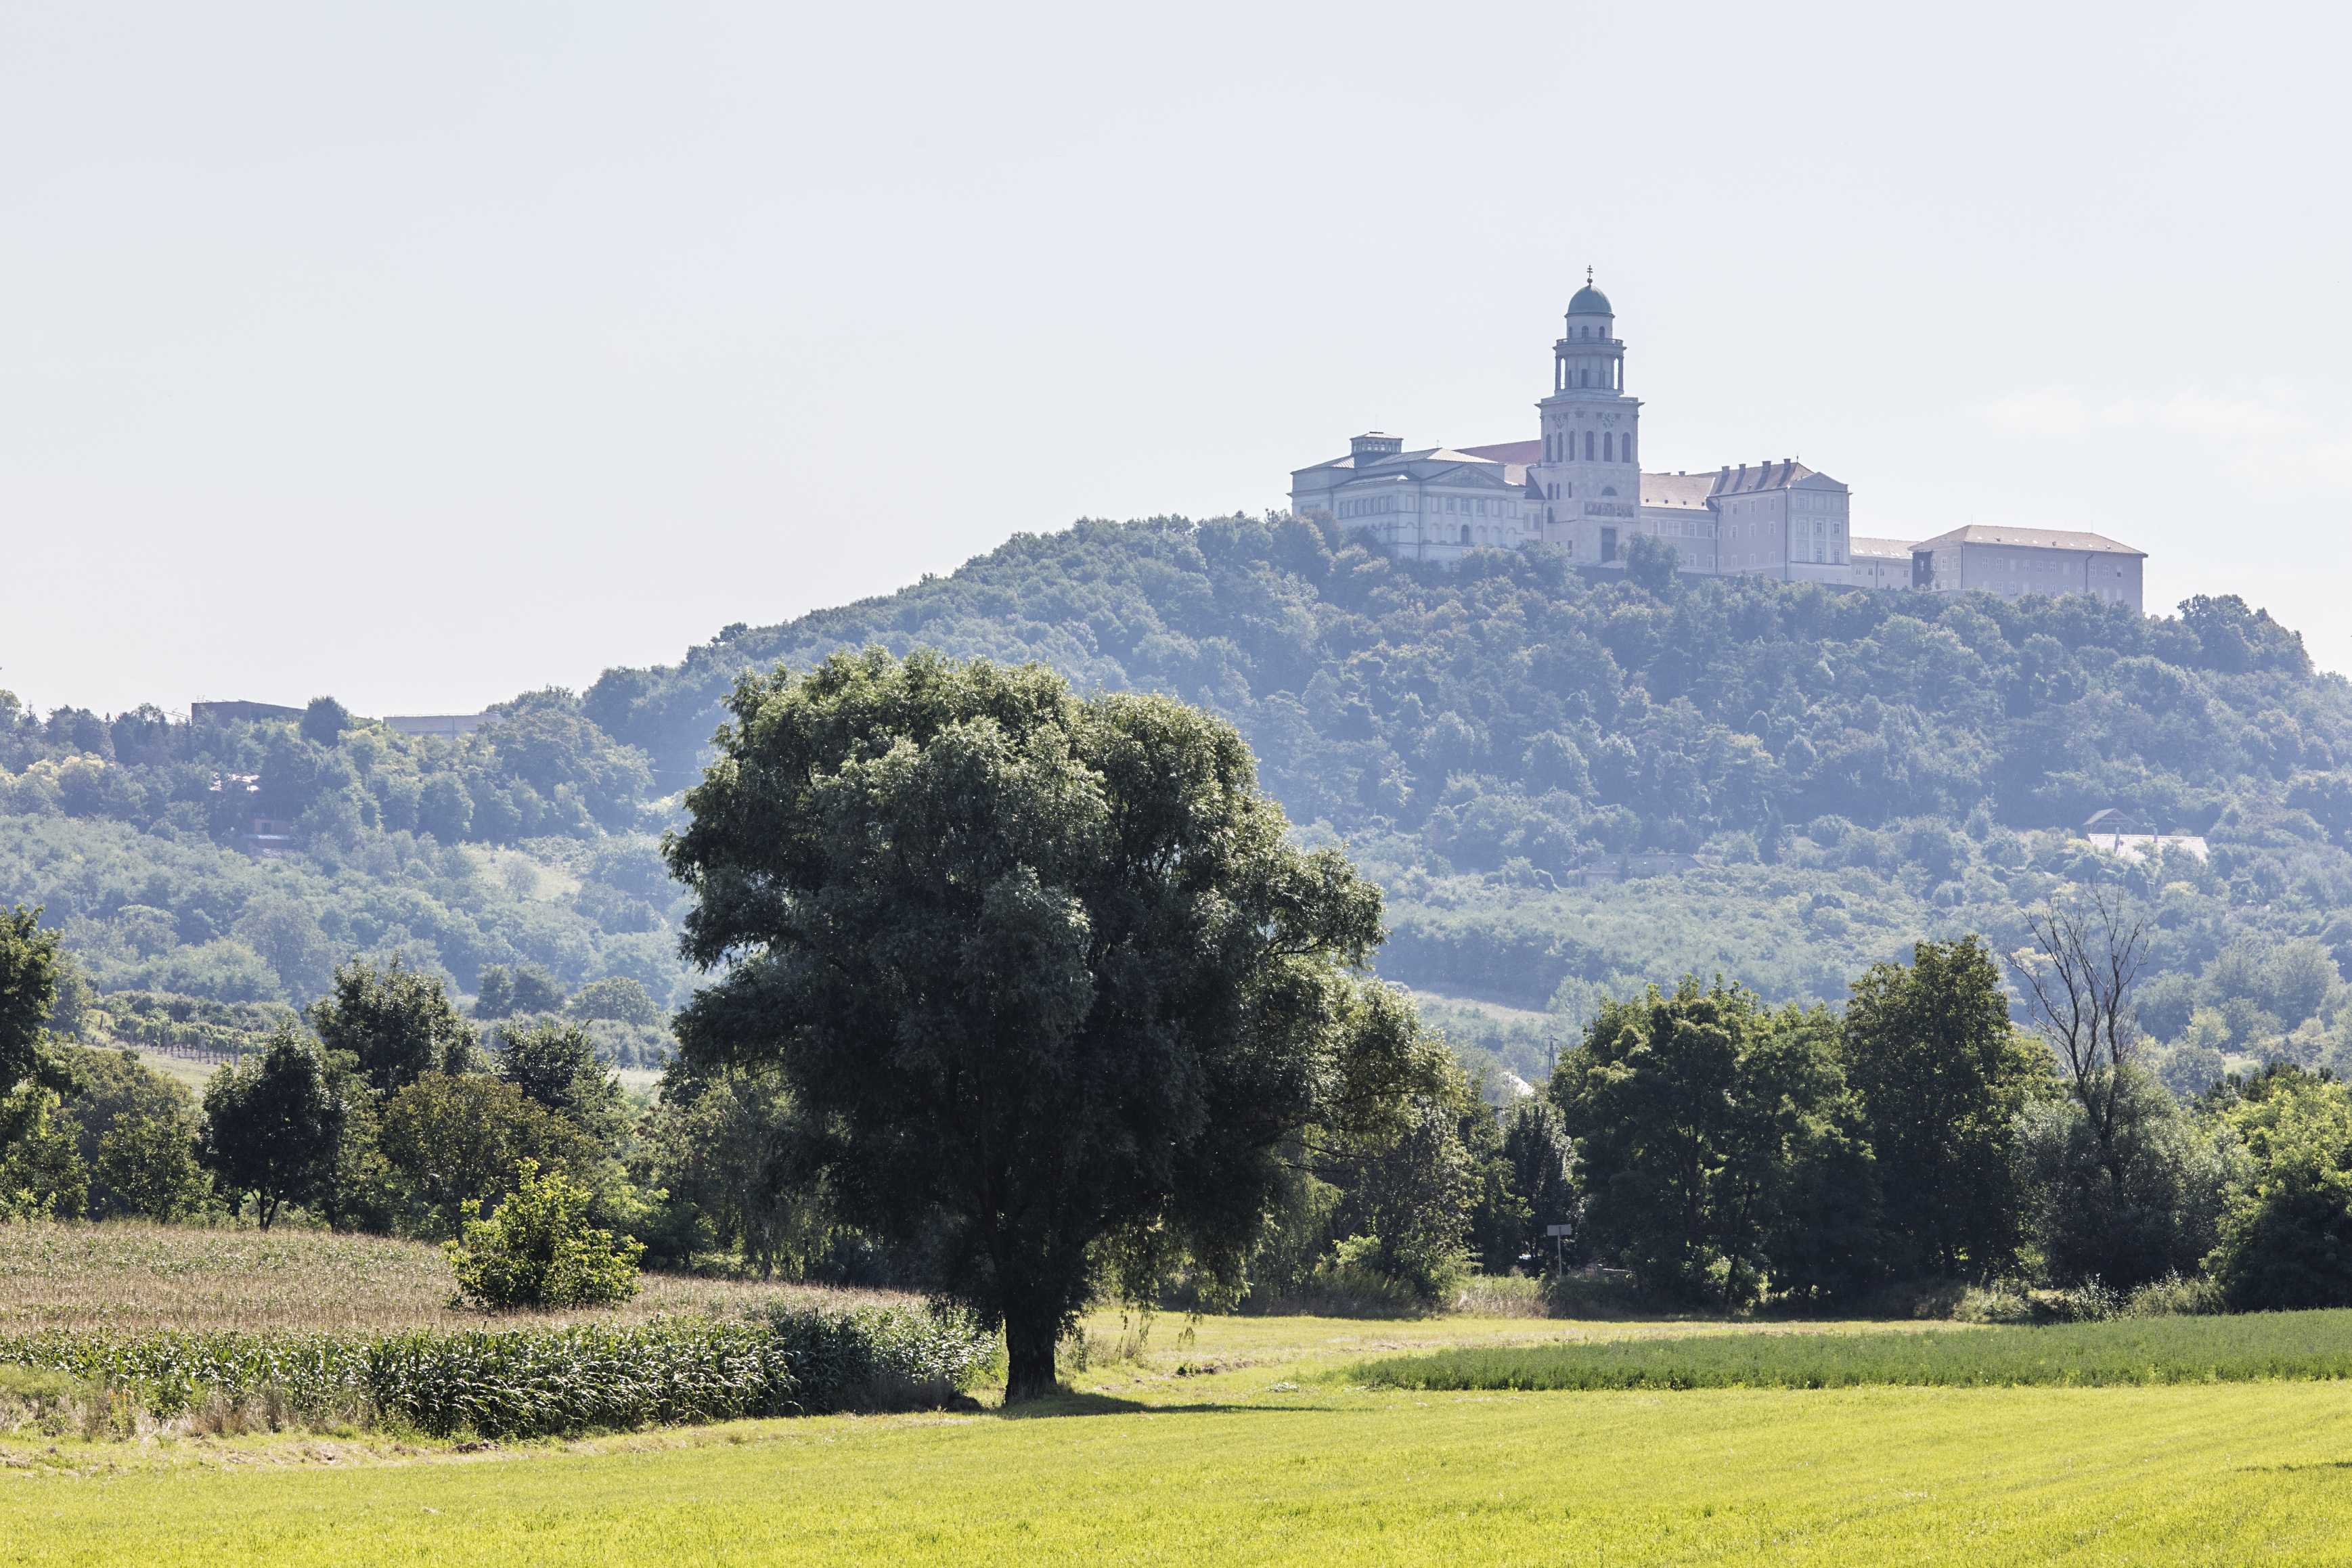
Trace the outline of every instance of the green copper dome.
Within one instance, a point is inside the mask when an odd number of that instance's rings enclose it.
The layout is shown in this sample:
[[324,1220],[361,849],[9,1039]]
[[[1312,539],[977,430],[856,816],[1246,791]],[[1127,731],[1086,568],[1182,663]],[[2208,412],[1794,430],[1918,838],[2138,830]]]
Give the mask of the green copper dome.
[[1576,293],[1570,303],[1568,310],[1569,315],[1592,315],[1613,316],[1613,309],[1606,296],[1589,283]]

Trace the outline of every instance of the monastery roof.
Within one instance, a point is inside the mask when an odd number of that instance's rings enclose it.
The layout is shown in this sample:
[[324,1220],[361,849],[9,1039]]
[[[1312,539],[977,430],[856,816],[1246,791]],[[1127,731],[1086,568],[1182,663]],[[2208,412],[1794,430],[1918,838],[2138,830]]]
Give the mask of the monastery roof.
[[1355,490],[1362,487],[1420,483],[1460,483],[1516,488],[1528,485],[1526,465],[1499,462],[1465,450],[1434,447],[1412,451],[1371,455],[1360,463],[1354,454],[1317,465],[1315,469],[1341,470],[1344,474],[1334,482],[1336,490]]
[[1461,449],[1468,455],[1486,458],[1509,465],[1532,465],[1541,461],[1543,442],[1538,438]]
[[1790,458],[1777,462],[1768,461],[1759,465],[1724,465],[1714,477],[1716,483],[1710,494],[1717,496],[1782,489],[1817,476],[1829,485],[1843,486],[1835,480]]
[[1704,510],[1717,480],[1716,474],[1644,473],[1640,476],[1640,499],[1643,506]]
[[1922,542],[1916,549],[1930,549],[1941,545],[1990,545],[2072,550],[2144,557],[2146,553],[2102,535],[2092,532],[2011,527],[1999,525],[1972,525],[1958,528]]
[[1849,540],[1849,556],[1907,559],[1916,547],[1913,541],[1852,535]]

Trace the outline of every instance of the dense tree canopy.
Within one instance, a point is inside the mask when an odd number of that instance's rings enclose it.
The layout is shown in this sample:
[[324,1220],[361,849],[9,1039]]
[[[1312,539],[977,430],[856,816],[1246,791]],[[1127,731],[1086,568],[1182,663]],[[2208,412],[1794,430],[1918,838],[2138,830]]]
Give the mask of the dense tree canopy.
[[[2150,956],[2147,1024],[2161,1040],[2187,1041],[2195,1010],[2224,1056],[2352,1060],[2352,1031],[2327,988],[2351,954],[2352,691],[2340,677],[2315,674],[2298,637],[2232,597],[2195,598],[2168,618],[2078,598],[2011,601],[1765,582],[1588,577],[1544,550],[1480,554],[1455,569],[1400,563],[1303,522],[1234,518],[1097,525],[1017,538],[951,575],[771,628],[735,628],[667,668],[612,670],[582,696],[583,712],[674,778],[696,767],[737,674],[781,660],[802,669],[845,645],[1045,662],[1086,690],[1169,692],[1233,721],[1256,750],[1265,785],[1316,842],[1341,842],[1386,892],[1392,932],[1380,970],[1421,988],[1557,1015],[1526,1039],[1489,1020],[1476,1034],[1525,1077],[1541,1071],[1543,1035],[1580,1030],[1600,994],[1633,995],[1661,974],[1731,972],[1769,999],[1837,1001],[1859,967],[1974,931],[2005,952],[2024,939],[2017,912],[2073,881],[2121,874],[2166,906]],[[2121,865],[2068,831],[2104,806],[2208,838],[2212,852]],[[1650,880],[1588,880],[1581,867],[1642,847],[1692,853],[1698,863]],[[2313,988],[2256,983],[2295,942],[2330,966]]]
[[259,1227],[267,1230],[283,1207],[314,1201],[331,1179],[347,1110],[322,1054],[313,1042],[287,1030],[275,1038],[266,1051],[217,1071],[205,1094],[204,1160],[234,1208],[251,1197]]
[[826,1139],[822,1160],[848,1211],[889,1234],[934,1248],[940,1282],[1005,1324],[1016,1398],[1051,1385],[1055,1338],[1088,1298],[1106,1244],[1148,1270],[1177,1260],[1235,1279],[1282,1177],[1278,1148],[1308,1124],[1368,1113],[1418,1067],[1411,1022],[1350,976],[1379,938],[1380,896],[1337,853],[1292,849],[1281,810],[1258,790],[1248,749],[1230,727],[1170,701],[1121,695],[1079,700],[1054,673],[873,653],[746,681],[670,858],[699,900],[686,925],[693,958],[721,972],[679,1019],[688,1058],[703,1065],[774,1061]]
[[[1329,530],[1280,518],[1097,524],[1015,539],[951,575],[771,628],[731,627],[669,668],[611,670],[585,694],[527,693],[463,741],[410,737],[323,706],[297,723],[183,726],[154,711],[33,713],[0,695],[0,886],[41,901],[100,988],[308,1003],[350,955],[445,972],[458,988],[535,966],[568,992],[608,976],[635,979],[666,1009],[683,994],[674,937],[680,903],[649,845],[667,810],[646,797],[695,778],[738,674],[871,644],[1050,664],[1083,692],[1166,692],[1233,721],[1257,751],[1263,781],[1310,844],[1339,843],[1387,895],[1381,973],[1421,989],[1549,1016],[1447,1015],[1456,1043],[1489,1048],[1524,1079],[1541,1075],[1546,1040],[1581,1030],[1601,995],[1633,996],[1660,975],[1727,972],[1770,1000],[1836,1001],[1858,968],[1974,931],[2004,953],[2024,939],[2017,915],[2058,886],[2118,874],[2160,909],[2141,1010],[2184,1090],[2268,1059],[2352,1068],[2352,1019],[2339,978],[2352,939],[2352,686],[2313,672],[2298,638],[2231,597],[2199,597],[2158,618],[2082,599],[2005,601],[1641,573],[1582,575],[1546,550],[1483,553],[1451,570],[1394,562]],[[2065,831],[2106,805],[2205,836],[2211,851],[2121,863]],[[292,828],[292,852],[257,865],[235,847],[257,814]],[[1661,876],[1613,880],[1615,857],[1638,849],[1688,854]]]
[[1911,965],[1878,964],[1854,982],[1843,1025],[1845,1071],[1867,1124],[1883,1198],[1880,1222],[1895,1272],[1916,1275],[1991,1274],[2011,1263],[2020,1239],[2020,1197],[2013,1172],[2014,1124],[2029,1099],[2053,1082],[2044,1053],[2012,1028],[1999,968],[1980,941],[1970,938],[1949,944],[1918,943]]
[[1835,1021],[1822,1011],[1769,1010],[1738,988],[1685,980],[1673,992],[1604,1005],[1584,1040],[1560,1062],[1549,1092],[1577,1147],[1590,1242],[1633,1270],[1646,1287],[1666,1293],[1732,1301],[1751,1301],[1768,1285],[1799,1294],[1834,1291],[1866,1279],[1874,1262],[1875,1181],[1858,1106],[1842,1075]]
[[362,962],[338,967],[329,993],[310,1009],[310,1023],[326,1051],[348,1054],[369,1086],[382,1093],[394,1092],[429,1071],[463,1072],[475,1046],[473,1030],[450,1002],[441,984],[433,977],[410,971],[396,961],[381,971]]
[[58,965],[58,935],[39,928],[37,911],[19,907],[0,909],[0,1095],[34,1072],[41,1061],[41,1048],[56,998]]

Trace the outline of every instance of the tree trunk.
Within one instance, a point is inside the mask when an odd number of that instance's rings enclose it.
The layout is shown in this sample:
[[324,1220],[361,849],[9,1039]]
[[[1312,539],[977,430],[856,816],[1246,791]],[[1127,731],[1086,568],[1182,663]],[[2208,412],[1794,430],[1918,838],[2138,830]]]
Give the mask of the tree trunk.
[[1060,1322],[1056,1314],[1032,1311],[1006,1313],[1004,1328],[1010,1370],[1004,1403],[1010,1405],[1046,1396],[1056,1390],[1055,1357]]

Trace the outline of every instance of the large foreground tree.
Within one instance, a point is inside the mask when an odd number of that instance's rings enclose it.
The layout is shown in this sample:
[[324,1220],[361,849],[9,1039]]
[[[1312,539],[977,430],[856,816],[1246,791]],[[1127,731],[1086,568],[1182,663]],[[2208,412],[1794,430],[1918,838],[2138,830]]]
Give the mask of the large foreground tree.
[[780,1064],[821,1145],[814,1153],[848,1217],[919,1247],[941,1288],[1004,1324],[1013,1400],[1053,1386],[1055,1344],[1107,1266],[1135,1286],[1179,1259],[1231,1287],[1282,1183],[1281,1148],[1301,1127],[1374,1121],[1429,1067],[1408,1014],[1357,974],[1380,936],[1380,896],[1337,852],[1292,849],[1281,810],[1257,788],[1250,752],[1233,727],[1172,700],[1119,695],[1080,700],[1051,672],[872,652],[832,659],[808,676],[746,677],[669,861],[699,901],[687,922],[688,956],[721,973],[679,1019],[682,1046],[697,1065]]

